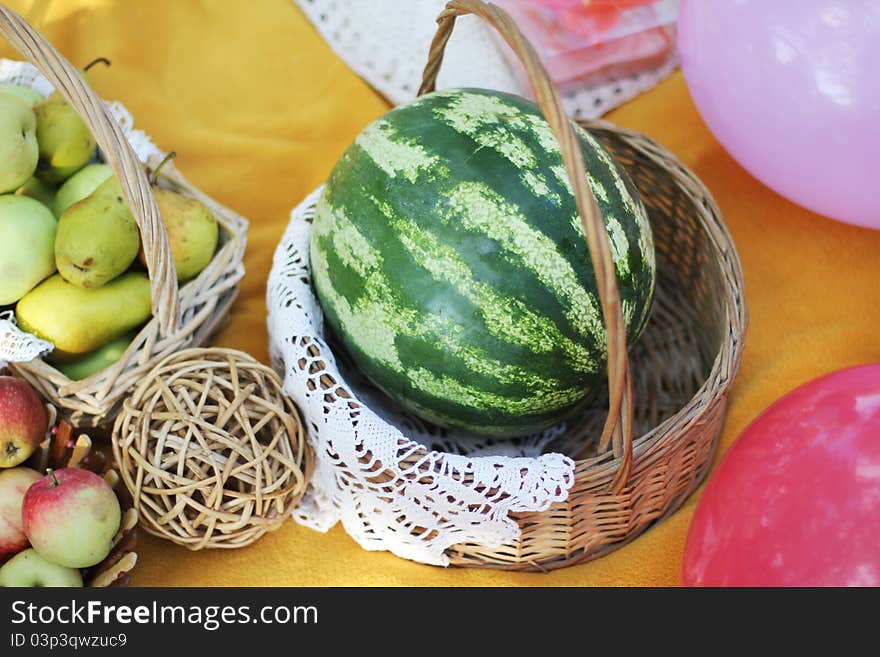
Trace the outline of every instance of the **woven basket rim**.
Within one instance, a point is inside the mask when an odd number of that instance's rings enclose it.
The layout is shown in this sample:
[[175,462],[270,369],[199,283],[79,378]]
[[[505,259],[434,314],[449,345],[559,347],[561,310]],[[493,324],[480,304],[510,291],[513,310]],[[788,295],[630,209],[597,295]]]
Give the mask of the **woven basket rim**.
[[[580,120],[576,122],[586,129],[610,132],[628,142],[630,146],[658,166],[672,173],[677,183],[682,183],[685,196],[698,207],[698,202],[689,186],[700,192],[700,196],[710,204],[710,212],[700,212],[701,224],[710,240],[717,257],[716,261],[725,279],[733,284],[724,286],[724,308],[726,313],[720,347],[702,384],[676,414],[668,417],[633,440],[634,457],[648,446],[656,436],[683,422],[685,416],[700,418],[711,410],[700,398],[709,393],[719,399],[728,394],[738,372],[744,347],[744,338],[749,322],[748,310],[744,302],[745,281],[741,263],[732,236],[723,220],[723,216],[710,191],[691,169],[681,162],[672,152],[646,135],[635,130],[621,127],[605,120]],[[607,452],[595,457],[577,460],[578,464],[607,462],[612,455]]]

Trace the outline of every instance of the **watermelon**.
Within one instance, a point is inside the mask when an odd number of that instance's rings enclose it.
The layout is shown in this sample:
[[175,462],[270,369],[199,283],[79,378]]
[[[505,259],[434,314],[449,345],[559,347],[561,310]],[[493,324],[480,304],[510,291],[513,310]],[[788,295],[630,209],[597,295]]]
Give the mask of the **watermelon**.
[[[607,380],[606,335],[590,256],[556,139],[537,106],[522,97],[488,90],[454,89],[433,92],[396,108],[367,127],[339,158],[318,200],[310,238],[310,263],[314,287],[327,324],[359,370],[399,405],[434,424],[494,436],[519,436],[555,425],[581,409]],[[575,126],[591,184],[610,236],[629,343],[636,342],[648,320],[655,282],[655,246],[644,206],[627,174],[591,134]]]

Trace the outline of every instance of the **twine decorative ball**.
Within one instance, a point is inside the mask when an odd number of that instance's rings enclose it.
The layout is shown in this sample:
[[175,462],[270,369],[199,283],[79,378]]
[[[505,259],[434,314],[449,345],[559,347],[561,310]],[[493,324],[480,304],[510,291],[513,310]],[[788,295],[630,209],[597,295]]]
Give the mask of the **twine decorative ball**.
[[217,348],[191,348],[162,359],[126,400],[113,428],[112,445],[118,469],[140,515],[143,529],[191,549],[243,547],[280,526],[305,491],[315,461],[306,439],[296,407],[283,393],[281,379],[274,371],[241,351]]

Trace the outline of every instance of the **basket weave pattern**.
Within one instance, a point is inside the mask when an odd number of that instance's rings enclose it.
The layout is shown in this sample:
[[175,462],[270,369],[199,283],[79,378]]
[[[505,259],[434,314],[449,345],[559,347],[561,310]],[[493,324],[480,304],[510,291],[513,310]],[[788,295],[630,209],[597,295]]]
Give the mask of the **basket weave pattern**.
[[498,548],[463,543],[448,550],[450,563],[463,566],[546,570],[597,558],[636,538],[653,524],[677,510],[707,474],[723,424],[729,392],[738,368],[747,318],[742,293],[742,274],[737,255],[719,212],[705,187],[667,151],[646,137],[602,122],[582,122],[616,157],[630,174],[648,209],[657,249],[658,278],[651,321],[631,355],[634,392],[634,422],[633,465],[625,486],[618,492],[608,492],[619,460],[610,453],[597,453],[597,441],[608,410],[600,407],[581,417],[581,423],[553,448],[572,449],[574,445],[590,445],[595,455],[575,461],[575,481],[566,500],[538,513],[513,514],[522,531],[519,540]]
[[207,196],[187,181],[171,164],[162,169],[159,184],[197,199],[211,209],[218,221],[220,237],[218,249],[209,265],[194,279],[179,288],[168,237],[152,192],[145,166],[155,168],[163,157],[163,152],[143,163],[138,159],[123,128],[114,117],[107,103],[99,99],[75,67],[15,12],[0,4],[0,32],[65,98],[78,112],[96,139],[102,160],[111,166],[120,183],[139,228],[152,286],[153,317],[140,331],[118,362],[83,381],[72,381],[42,359],[10,365],[16,374],[30,382],[77,427],[107,425],[118,412],[123,398],[144,375],[162,358],[183,348],[203,344],[226,320],[244,274],[243,260],[246,243],[247,220]]
[[112,438],[114,456],[122,477],[133,498],[146,531],[194,550],[205,548],[234,548],[248,545],[267,532],[278,528],[289,516],[289,511],[304,493],[313,465],[313,453],[305,440],[296,407],[281,393],[281,382],[275,371],[237,350],[193,348],[165,359],[138,385],[115,422]]

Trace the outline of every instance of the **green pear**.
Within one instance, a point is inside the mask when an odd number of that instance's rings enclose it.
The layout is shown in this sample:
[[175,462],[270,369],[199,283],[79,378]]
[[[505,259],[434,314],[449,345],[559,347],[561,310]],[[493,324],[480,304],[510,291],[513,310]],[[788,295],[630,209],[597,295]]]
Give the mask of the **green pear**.
[[0,196],[0,305],[13,304],[55,271],[54,244],[57,226],[57,220],[44,205],[30,197],[7,194]]
[[83,120],[72,106],[57,91],[36,104],[33,110],[36,116],[36,138],[39,145],[39,159],[36,175],[45,182],[59,184],[84,167],[93,157],[96,147],[95,139]]
[[[172,190],[153,186],[153,192],[168,235],[176,270],[178,281],[183,282],[194,278],[209,264],[215,253],[219,236],[219,228],[216,218],[209,208],[199,201]],[[141,248],[141,262],[145,262]]]
[[[75,381],[87,378],[103,370],[118,361],[122,356],[136,335],[136,330],[123,335],[92,351],[79,358],[66,362],[62,361],[54,365],[59,371],[70,379]],[[55,362],[51,352],[47,357],[48,362]]]
[[33,107],[36,103],[42,101],[43,97],[40,93],[33,89],[24,85],[9,83],[0,84],[0,94],[10,94],[18,97],[25,101],[29,106]]
[[[96,152],[96,141],[83,120],[76,111],[59,92],[56,91],[33,107],[37,120],[37,136],[40,157],[36,175],[44,181],[54,184],[60,184],[89,163]],[[109,66],[110,62],[104,58],[97,58],[84,67],[80,73],[85,81],[91,85],[88,72],[98,62]]]
[[24,184],[34,173],[39,158],[38,143],[35,130],[36,124],[35,112],[21,98],[8,94],[0,94],[0,194],[13,192]]
[[58,274],[51,276],[25,295],[16,306],[16,319],[22,329],[54,344],[53,362],[62,362],[81,358],[145,323],[151,315],[151,288],[149,276],[140,272],[127,272],[101,287],[93,289],[82,288],[68,282]]
[[68,207],[92,194],[98,186],[114,174],[112,168],[107,164],[94,163],[86,166],[66,180],[57,191],[53,208],[56,217],[60,217]]
[[33,175],[25,184],[16,190],[15,195],[27,196],[40,202],[51,210],[54,207],[56,195],[56,188],[40,180]]
[[140,246],[140,235],[138,227],[125,199],[118,178],[112,176],[99,185],[92,194],[67,208],[59,218],[55,246],[56,265],[60,274],[69,282],[83,288],[97,288],[109,282],[127,270],[137,256]]

